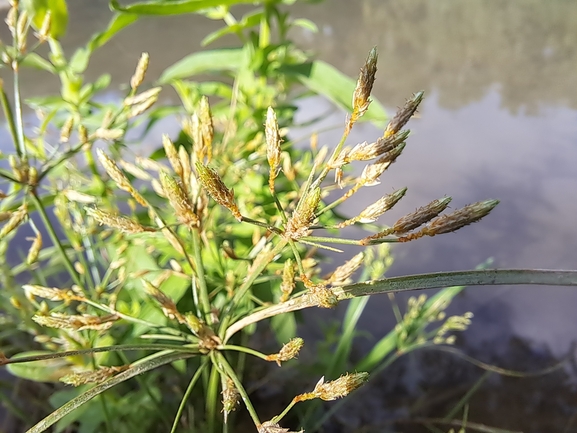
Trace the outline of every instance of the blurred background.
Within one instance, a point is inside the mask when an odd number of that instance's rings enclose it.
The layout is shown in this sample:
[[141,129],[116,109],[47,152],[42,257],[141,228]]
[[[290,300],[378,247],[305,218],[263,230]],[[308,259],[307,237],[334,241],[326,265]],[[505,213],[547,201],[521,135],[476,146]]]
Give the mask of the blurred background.
[[[404,199],[381,221],[386,224],[434,199],[451,195],[453,210],[475,201],[494,198],[502,202],[484,221],[455,233],[393,247],[394,263],[388,275],[471,269],[492,257],[492,267],[577,269],[577,33],[577,2],[568,0],[493,0],[458,2],[443,0],[327,0],[319,4],[296,4],[290,8],[293,16],[311,19],[320,28],[318,33],[301,30],[291,36],[301,45],[350,76],[356,76],[371,47],[379,47],[379,68],[373,94],[388,108],[390,116],[414,91],[425,90],[425,98],[417,116],[408,124],[412,132],[402,157],[382,176],[380,185],[359,193],[353,208],[344,207],[341,212],[352,215],[381,196],[405,186],[409,189]],[[473,325],[457,342],[466,352],[486,362],[523,371],[534,371],[553,364],[571,352],[577,333],[577,291],[570,287],[471,287],[451,305],[449,313],[474,312]],[[404,358],[372,380],[373,386],[361,391],[370,397],[344,406],[339,425],[329,426],[326,431],[349,431],[371,422],[377,430],[389,413],[434,416],[470,387],[484,372],[448,355],[422,353]],[[528,432],[577,431],[575,371],[569,367],[554,374],[535,378],[491,378],[471,401],[471,416],[493,426]],[[93,57],[87,73],[89,82],[105,72],[112,73],[112,90],[129,81],[141,51],[150,52],[151,61],[147,79],[154,82],[164,69],[191,52],[201,50],[200,40],[221,25],[198,16],[143,19],[121,33]],[[63,44],[69,54],[107,24],[112,15],[105,0],[77,0],[69,3],[71,23]],[[325,112],[331,113],[320,123],[297,131],[296,136],[321,130],[319,145],[338,143],[346,115],[320,98],[303,100],[298,120],[303,122]],[[361,322],[367,332],[358,342],[359,357],[379,337],[388,332],[395,324],[388,296],[372,298]],[[56,91],[57,81],[45,74],[28,71],[24,74],[24,97],[45,95]],[[382,132],[367,123],[355,127],[348,143],[376,139]],[[160,134],[177,127],[168,123],[158,125],[143,144],[142,151],[158,146]],[[306,316],[308,334],[322,338],[321,328],[313,326],[328,316],[313,311]],[[357,252],[352,249],[333,259],[336,265]],[[418,431],[416,425],[397,425],[398,431]],[[163,93],[166,102],[177,102],[169,89]],[[0,39],[10,39],[7,28],[0,25]],[[10,139],[5,129],[0,134],[3,143]],[[403,305],[407,296],[397,296],[397,301]],[[111,93],[107,97],[120,99],[120,94]]]

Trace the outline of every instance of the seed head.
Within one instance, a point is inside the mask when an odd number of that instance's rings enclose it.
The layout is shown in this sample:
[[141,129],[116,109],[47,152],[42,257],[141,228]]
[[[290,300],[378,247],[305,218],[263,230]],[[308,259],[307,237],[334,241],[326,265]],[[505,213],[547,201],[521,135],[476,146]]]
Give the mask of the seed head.
[[417,109],[423,98],[425,92],[421,91],[414,94],[411,99],[408,100],[402,108],[398,110],[396,114],[386,127],[383,137],[387,138],[398,133],[409,120],[413,115]]
[[393,149],[382,156],[374,163],[366,166],[365,167],[362,173],[360,181],[364,186],[372,186],[380,184],[379,178],[382,174],[391,164],[395,162],[405,148],[406,143],[401,143]]
[[66,290],[55,288],[50,288],[38,285],[24,285],[23,288],[25,292],[28,299],[31,299],[35,296],[46,299],[52,301],[62,301],[69,302],[77,299],[75,295],[70,290]]
[[279,302],[286,302],[290,297],[295,287],[295,272],[292,260],[290,258],[285,261],[283,271],[282,282],[280,287],[282,295]]
[[173,177],[164,171],[159,172],[159,178],[164,192],[181,223],[189,227],[197,227],[200,222],[198,217],[195,213],[189,198],[186,194],[181,183],[176,181]]
[[35,33],[35,35],[38,39],[40,43],[42,43],[48,40],[50,36],[51,25],[52,23],[51,12],[52,11],[48,10],[45,15],[44,18],[42,25],[39,31]]
[[350,283],[351,281],[350,277],[360,268],[364,260],[365,255],[362,251],[342,265],[336,268],[334,272],[331,275],[327,282],[333,286],[342,286]]
[[369,374],[365,372],[358,373],[348,373],[333,381],[324,383],[324,377],[317,383],[313,391],[314,397],[327,401],[331,401],[346,396],[361,386],[368,381]]
[[30,265],[36,262],[40,251],[42,247],[42,237],[40,233],[41,232],[38,232],[35,237],[31,246],[28,253],[26,261],[27,264]]
[[203,96],[200,101],[198,118],[200,123],[200,131],[202,139],[203,149],[204,149],[203,154],[206,154],[207,162],[210,162],[212,158],[212,143],[214,136],[214,131],[213,120],[211,111],[208,99],[206,96]]
[[272,107],[268,106],[267,115],[265,126],[265,130],[267,157],[270,168],[269,181],[269,189],[274,192],[274,181],[279,173],[281,158],[281,142],[276,115]]
[[216,171],[205,165],[200,162],[196,162],[196,167],[198,178],[202,186],[206,189],[208,193],[215,201],[229,210],[238,221],[242,221],[242,216],[234,200],[234,191],[228,189]]
[[118,316],[113,314],[101,317],[92,315],[69,315],[58,313],[53,313],[49,315],[36,315],[31,318],[33,320],[42,326],[78,331],[85,330],[106,330],[110,328],[114,321],[118,320]]
[[282,428],[278,423],[271,421],[266,421],[256,428],[258,428],[258,433],[304,433],[304,431],[302,430],[298,432],[292,432],[287,428]]
[[266,359],[268,361],[275,361],[280,368],[281,362],[285,362],[289,360],[293,359],[297,357],[300,350],[304,344],[304,339],[296,337],[298,338],[292,338],[289,342],[285,344],[277,354],[272,354],[267,356]]
[[167,134],[163,134],[162,139],[162,143],[167,157],[175,173],[182,179],[183,174],[183,170],[182,165],[175,146]]
[[67,143],[69,140],[73,126],[74,126],[74,118],[71,116],[69,116],[61,129],[60,134],[60,142],[65,143]]
[[137,65],[134,75],[131,77],[130,84],[133,91],[135,91],[141,85],[143,81],[149,65],[149,54],[145,52],[142,53]]
[[21,224],[23,223],[27,215],[27,206],[24,202],[16,211],[12,213],[8,220],[2,227],[0,230],[0,240],[1,240]]
[[368,109],[371,101],[370,96],[373,86],[377,69],[377,62],[378,56],[376,47],[373,47],[369,53],[364,66],[361,69],[354,93],[352,102],[353,110],[349,123],[350,127],[361,117],[363,116]]
[[130,367],[127,365],[123,366],[99,367],[98,370],[92,371],[86,371],[77,373],[73,373],[63,376],[60,381],[69,385],[78,386],[90,383],[101,383],[118,373],[126,370]]
[[178,311],[175,303],[159,289],[154,285],[146,279],[142,279],[143,286],[147,294],[154,298],[161,306],[161,308],[166,317],[172,320],[176,320],[180,323],[186,324],[186,318]]
[[443,197],[445,198],[435,200],[398,220],[392,228],[391,233],[400,234],[406,233],[420,226],[440,214],[448,205],[452,199],[451,197]]
[[230,377],[226,377],[223,382],[223,389],[221,393],[223,398],[222,402],[223,406],[224,418],[224,422],[227,424],[228,416],[231,412],[235,410],[239,403],[240,398],[240,394],[237,389],[233,381]]
[[387,152],[389,152],[405,141],[411,131],[402,131],[396,134],[386,138],[381,137],[374,143],[368,143],[366,142],[358,144],[351,149],[344,157],[344,163],[348,163],[354,161],[367,161],[380,156]]
[[383,197],[363,210],[358,216],[343,222],[338,225],[339,228],[343,228],[357,222],[366,223],[373,222],[384,213],[389,210],[405,195],[407,188],[403,188]]
[[321,198],[321,191],[319,187],[317,187],[308,192],[305,197],[301,198],[297,207],[288,221],[286,225],[285,236],[295,240],[309,234],[309,228],[312,224],[315,218],[315,213]]
[[86,210],[87,214],[96,220],[101,225],[105,225],[109,227],[117,229],[124,233],[129,234],[140,233],[153,230],[145,227],[133,220],[124,216],[115,214],[93,207],[87,207]]

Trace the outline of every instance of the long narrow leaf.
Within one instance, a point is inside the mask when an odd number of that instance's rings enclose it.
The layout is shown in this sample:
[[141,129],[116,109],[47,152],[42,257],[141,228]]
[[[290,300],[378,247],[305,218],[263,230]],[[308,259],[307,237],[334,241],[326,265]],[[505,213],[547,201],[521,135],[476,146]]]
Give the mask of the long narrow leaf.
[[197,12],[201,10],[219,6],[230,6],[238,4],[251,4],[255,1],[245,0],[191,0],[171,1],[161,0],[137,3],[127,6],[121,6],[117,0],[110,0],[109,5],[114,10],[123,13],[131,13],[141,15],[173,15],[191,13]]
[[138,364],[119,374],[111,378],[105,382],[92,388],[60,407],[27,431],[27,433],[40,433],[44,431],[63,417],[96,396],[120,383],[145,372],[175,361],[195,356],[195,354],[187,353],[166,353]]
[[159,84],[165,84],[177,79],[181,79],[190,77],[199,74],[217,71],[234,71],[240,68],[243,58],[243,51],[239,48],[230,48],[228,49],[222,49],[212,50],[195,53],[185,57],[165,70],[159,79]]

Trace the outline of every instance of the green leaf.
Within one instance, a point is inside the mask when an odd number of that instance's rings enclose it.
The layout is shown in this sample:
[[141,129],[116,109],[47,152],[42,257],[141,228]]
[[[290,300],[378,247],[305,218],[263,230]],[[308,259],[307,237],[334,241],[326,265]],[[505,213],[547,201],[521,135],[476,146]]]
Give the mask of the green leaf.
[[318,26],[313,22],[310,20],[301,18],[299,19],[295,19],[292,23],[293,26],[301,27],[314,33],[318,33]]
[[[8,371],[15,376],[25,379],[40,382],[58,382],[61,377],[72,372],[72,366],[66,359],[50,359],[39,362],[19,363],[7,365]],[[48,351],[29,351],[17,354],[13,358],[15,359],[24,357],[53,353]]]
[[22,62],[23,65],[46,71],[52,73],[56,73],[56,69],[52,63],[35,53],[28,53],[24,58]]
[[281,345],[286,343],[292,338],[296,336],[297,327],[294,313],[286,313],[279,315],[273,316],[271,320],[271,326],[275,334],[277,340]]
[[52,38],[57,39],[61,38],[66,32],[68,21],[68,13],[66,0],[24,0],[22,3],[26,11],[28,12],[32,19],[32,23],[35,29],[39,30],[42,26],[47,13],[50,12],[50,20],[51,18],[49,34]]
[[195,53],[185,57],[165,70],[159,79],[159,84],[165,84],[177,79],[187,78],[191,76],[203,73],[229,71],[234,71],[241,67],[243,56],[242,48],[230,48],[228,49],[221,49],[206,51]]
[[122,30],[135,22],[139,19],[139,16],[135,14],[116,14],[110,22],[106,30],[96,34],[93,36],[87,45],[87,50],[91,53],[105,44],[115,35]]
[[[298,65],[284,66],[280,68],[280,71],[299,80],[301,83],[314,92],[325,97],[348,112],[352,112],[352,98],[356,85],[356,81],[348,77],[326,62],[320,61],[314,61]],[[368,110],[362,119],[375,122],[384,127],[384,122],[387,117],[385,109],[377,100],[373,100]]]
[[201,42],[201,46],[205,46],[228,34],[240,33],[243,30],[259,25],[260,22],[264,15],[264,11],[257,11],[244,15],[243,17],[238,23],[232,24],[215,31],[206,36]]
[[189,0],[171,1],[161,0],[137,3],[127,6],[121,6],[117,0],[110,0],[109,5],[112,10],[123,13],[131,13],[141,15],[170,15],[192,13],[200,11],[204,9],[221,6],[230,6],[238,4],[253,4],[254,0]]

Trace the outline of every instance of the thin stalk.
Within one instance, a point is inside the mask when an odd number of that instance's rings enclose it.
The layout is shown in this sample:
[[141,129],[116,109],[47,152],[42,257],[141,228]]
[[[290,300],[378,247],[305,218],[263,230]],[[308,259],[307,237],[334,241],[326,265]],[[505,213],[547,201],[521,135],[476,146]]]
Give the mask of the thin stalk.
[[271,419],[271,422],[276,423],[277,423],[293,408],[298,401],[297,399],[293,399],[285,409],[280,414],[276,416]]
[[294,257],[297,264],[297,266],[301,275],[305,275],[306,274],[302,262],[300,255],[293,240],[289,240],[289,244],[293,252]]
[[218,395],[219,377],[219,371],[216,365],[216,362],[211,353],[211,357],[213,364],[210,373],[209,381],[206,396],[206,411],[207,425],[208,433],[215,433]]
[[82,288],[83,287],[83,283],[75,269],[58,237],[41,201],[37,196],[35,191],[30,191],[30,196],[36,207],[53,243],[56,247],[63,261],[66,268],[75,284]]
[[215,353],[215,357],[218,362],[227,375],[231,378],[235,385],[252,419],[255,424],[255,426],[260,427],[261,423],[257,414],[249,398],[248,394],[244,388],[241,382],[232,368],[227,362],[225,357],[220,353]]
[[200,366],[192,377],[186,390],[181,401],[176,414],[174,420],[170,433],[175,433],[179,422],[187,402],[191,394],[196,383],[200,377],[208,362],[208,358],[205,358]]
[[0,79],[0,103],[2,107],[9,130],[14,144],[16,148],[17,152],[19,152],[18,141],[18,135],[14,118],[11,107],[8,100],[7,96],[4,90],[3,82]]
[[[20,60],[18,55],[13,61],[12,67],[13,71],[13,84],[14,98],[15,120],[16,131],[17,139],[15,143],[16,145],[16,150],[20,158],[25,161],[27,160],[27,152],[24,137],[24,127],[20,86],[20,76],[19,72]],[[15,49],[18,49],[20,37],[26,37],[26,35],[20,35],[18,30],[16,29],[13,40]],[[16,8],[15,22],[18,22],[18,12]]]
[[281,252],[288,242],[285,238],[281,238],[274,248],[269,253],[268,260],[262,260],[258,266],[247,275],[244,281],[238,289],[223,314],[221,325],[219,329],[219,335],[222,337],[227,330],[229,324],[231,319],[231,313],[233,309],[246,294],[253,284],[256,279],[266,267],[274,258],[274,257]]
[[198,294],[204,318],[209,325],[212,324],[211,314],[211,309],[207,285],[205,277],[205,270],[202,256],[200,232],[200,228],[192,228],[192,237],[194,258],[195,264],[194,268],[196,272],[196,276],[198,281]]
[[248,347],[233,345],[223,345],[218,347],[218,350],[228,350],[246,353],[262,359],[267,361],[267,356],[253,349],[248,348]]

